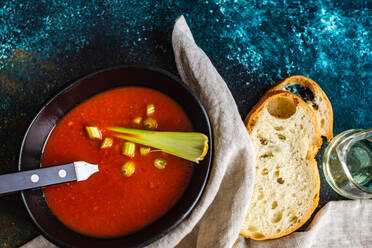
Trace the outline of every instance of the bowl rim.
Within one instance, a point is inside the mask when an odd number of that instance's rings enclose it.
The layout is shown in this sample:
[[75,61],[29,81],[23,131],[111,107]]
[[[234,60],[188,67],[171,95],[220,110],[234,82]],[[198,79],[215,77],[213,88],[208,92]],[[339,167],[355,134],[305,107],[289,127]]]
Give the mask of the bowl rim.
[[[158,67],[134,64],[121,65],[113,66],[94,71],[76,79],[72,79],[66,84],[57,90],[57,93],[43,103],[41,108],[34,116],[34,117],[28,126],[22,140],[20,150],[18,154],[18,171],[22,171],[22,156],[27,138],[33,126],[43,112],[45,108],[62,95],[66,93],[86,80],[99,74],[115,70],[132,69],[148,70],[153,73],[158,73],[169,78],[183,88],[193,99],[199,107],[206,120],[206,128],[209,133],[209,148],[208,155],[205,157],[210,160],[207,165],[206,174],[198,193],[192,203],[182,215],[171,225],[150,238],[133,247],[144,247],[160,239],[176,228],[194,209],[203,194],[211,173],[211,168],[213,164],[214,144],[214,138],[210,120],[207,111],[195,93],[178,77],[174,74],[168,71]],[[39,230],[41,235],[54,244],[63,247],[74,247],[58,239],[49,234],[38,222],[32,212],[25,196],[25,191],[20,192],[23,204],[27,212],[33,223]],[[119,239],[124,236],[109,238],[104,238],[89,236],[84,234],[80,234],[97,240],[110,240]],[[69,110],[66,114],[83,102],[79,102]],[[95,94],[99,94],[109,89],[99,91]],[[95,95],[84,98],[83,101],[92,97]],[[79,233],[67,227],[65,227],[76,233]],[[182,200],[182,196],[178,201]],[[64,225],[59,219],[59,221]]]

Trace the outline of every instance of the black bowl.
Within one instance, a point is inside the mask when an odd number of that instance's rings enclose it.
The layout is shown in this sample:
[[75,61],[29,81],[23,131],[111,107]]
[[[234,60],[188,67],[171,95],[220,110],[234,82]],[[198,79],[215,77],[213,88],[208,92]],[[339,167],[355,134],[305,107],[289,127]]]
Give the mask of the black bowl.
[[64,226],[51,212],[40,189],[22,192],[22,199],[30,216],[43,235],[49,240],[57,245],[64,247],[141,247],[149,244],[162,237],[172,230],[184,219],[188,216],[199,199],[207,182],[211,165],[213,144],[211,128],[207,113],[199,101],[186,85],[173,75],[161,69],[149,68],[134,66],[126,66],[100,71],[87,76],[75,82],[60,92],[43,106],[28,128],[23,141],[20,153],[18,169],[23,170],[39,169],[43,147],[51,131],[59,120],[74,107],[87,99],[103,91],[118,87],[129,86],[141,86],[154,89],[164,93],[176,101],[187,114],[193,125],[195,131],[204,133],[208,136],[210,143],[210,149],[204,160],[196,167],[188,187],[183,195],[173,208],[162,217],[148,226],[130,235],[114,238],[96,238],[80,234]]

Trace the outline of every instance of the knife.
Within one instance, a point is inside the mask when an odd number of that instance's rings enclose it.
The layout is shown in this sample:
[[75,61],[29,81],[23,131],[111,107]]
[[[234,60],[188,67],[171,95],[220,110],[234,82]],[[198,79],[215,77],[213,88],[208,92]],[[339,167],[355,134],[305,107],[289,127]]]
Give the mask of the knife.
[[67,164],[47,167],[38,169],[19,172],[2,175],[0,175],[0,195],[28,189],[32,189],[52,185],[69,182],[78,181],[82,181],[88,179],[90,176],[99,171],[98,165],[88,163],[84,161],[78,161]]

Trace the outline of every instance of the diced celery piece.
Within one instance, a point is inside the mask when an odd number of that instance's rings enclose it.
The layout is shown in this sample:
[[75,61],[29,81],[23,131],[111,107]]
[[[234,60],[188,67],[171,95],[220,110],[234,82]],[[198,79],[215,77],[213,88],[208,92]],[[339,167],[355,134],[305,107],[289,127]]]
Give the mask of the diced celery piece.
[[146,112],[148,116],[153,114],[155,112],[155,108],[154,104],[148,104],[146,108]]
[[158,125],[157,121],[153,118],[149,117],[150,118],[146,118],[143,122],[143,126],[144,124],[145,128],[150,129],[156,129]]
[[113,143],[113,139],[111,138],[107,138],[109,137],[105,138],[104,139],[102,143],[100,148],[103,149],[109,148],[112,147]]
[[167,163],[165,159],[161,158],[156,158],[154,161],[154,166],[159,169],[164,169]]
[[97,127],[89,126],[87,126],[85,127],[88,135],[90,139],[102,139],[102,135],[100,131]]
[[141,124],[142,118],[143,117],[137,117],[133,119],[133,123],[138,124],[138,125]]
[[129,142],[125,142],[123,148],[123,150],[122,154],[130,157],[134,157],[135,153],[135,147],[136,147],[135,143]]
[[151,148],[147,147],[140,147],[140,154],[143,155],[143,156],[148,154],[149,152],[150,154]]
[[131,161],[130,161],[126,162],[126,163],[122,165],[121,170],[123,174],[125,177],[129,177],[132,176],[135,170],[135,166],[133,162]]

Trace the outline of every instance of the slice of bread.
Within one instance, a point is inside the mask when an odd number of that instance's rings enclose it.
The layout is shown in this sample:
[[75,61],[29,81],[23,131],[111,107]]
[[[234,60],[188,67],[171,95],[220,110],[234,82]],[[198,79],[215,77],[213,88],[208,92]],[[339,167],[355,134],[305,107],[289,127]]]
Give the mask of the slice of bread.
[[284,236],[294,231],[304,224],[311,216],[317,205],[319,200],[320,180],[316,162],[314,158],[322,142],[319,130],[314,113],[305,102],[295,95],[286,91],[276,91],[269,93],[255,106],[246,119],[246,125],[256,151],[256,169],[253,194],[247,214],[240,234],[248,238],[259,240],[272,239]]
[[315,83],[312,79],[299,75],[295,75],[285,79],[277,85],[268,91],[270,92],[280,90],[284,90],[292,92],[298,96],[307,103],[314,112],[316,116],[320,131],[321,135],[327,138],[328,142],[333,136],[333,112],[331,104],[327,96],[317,83]]

